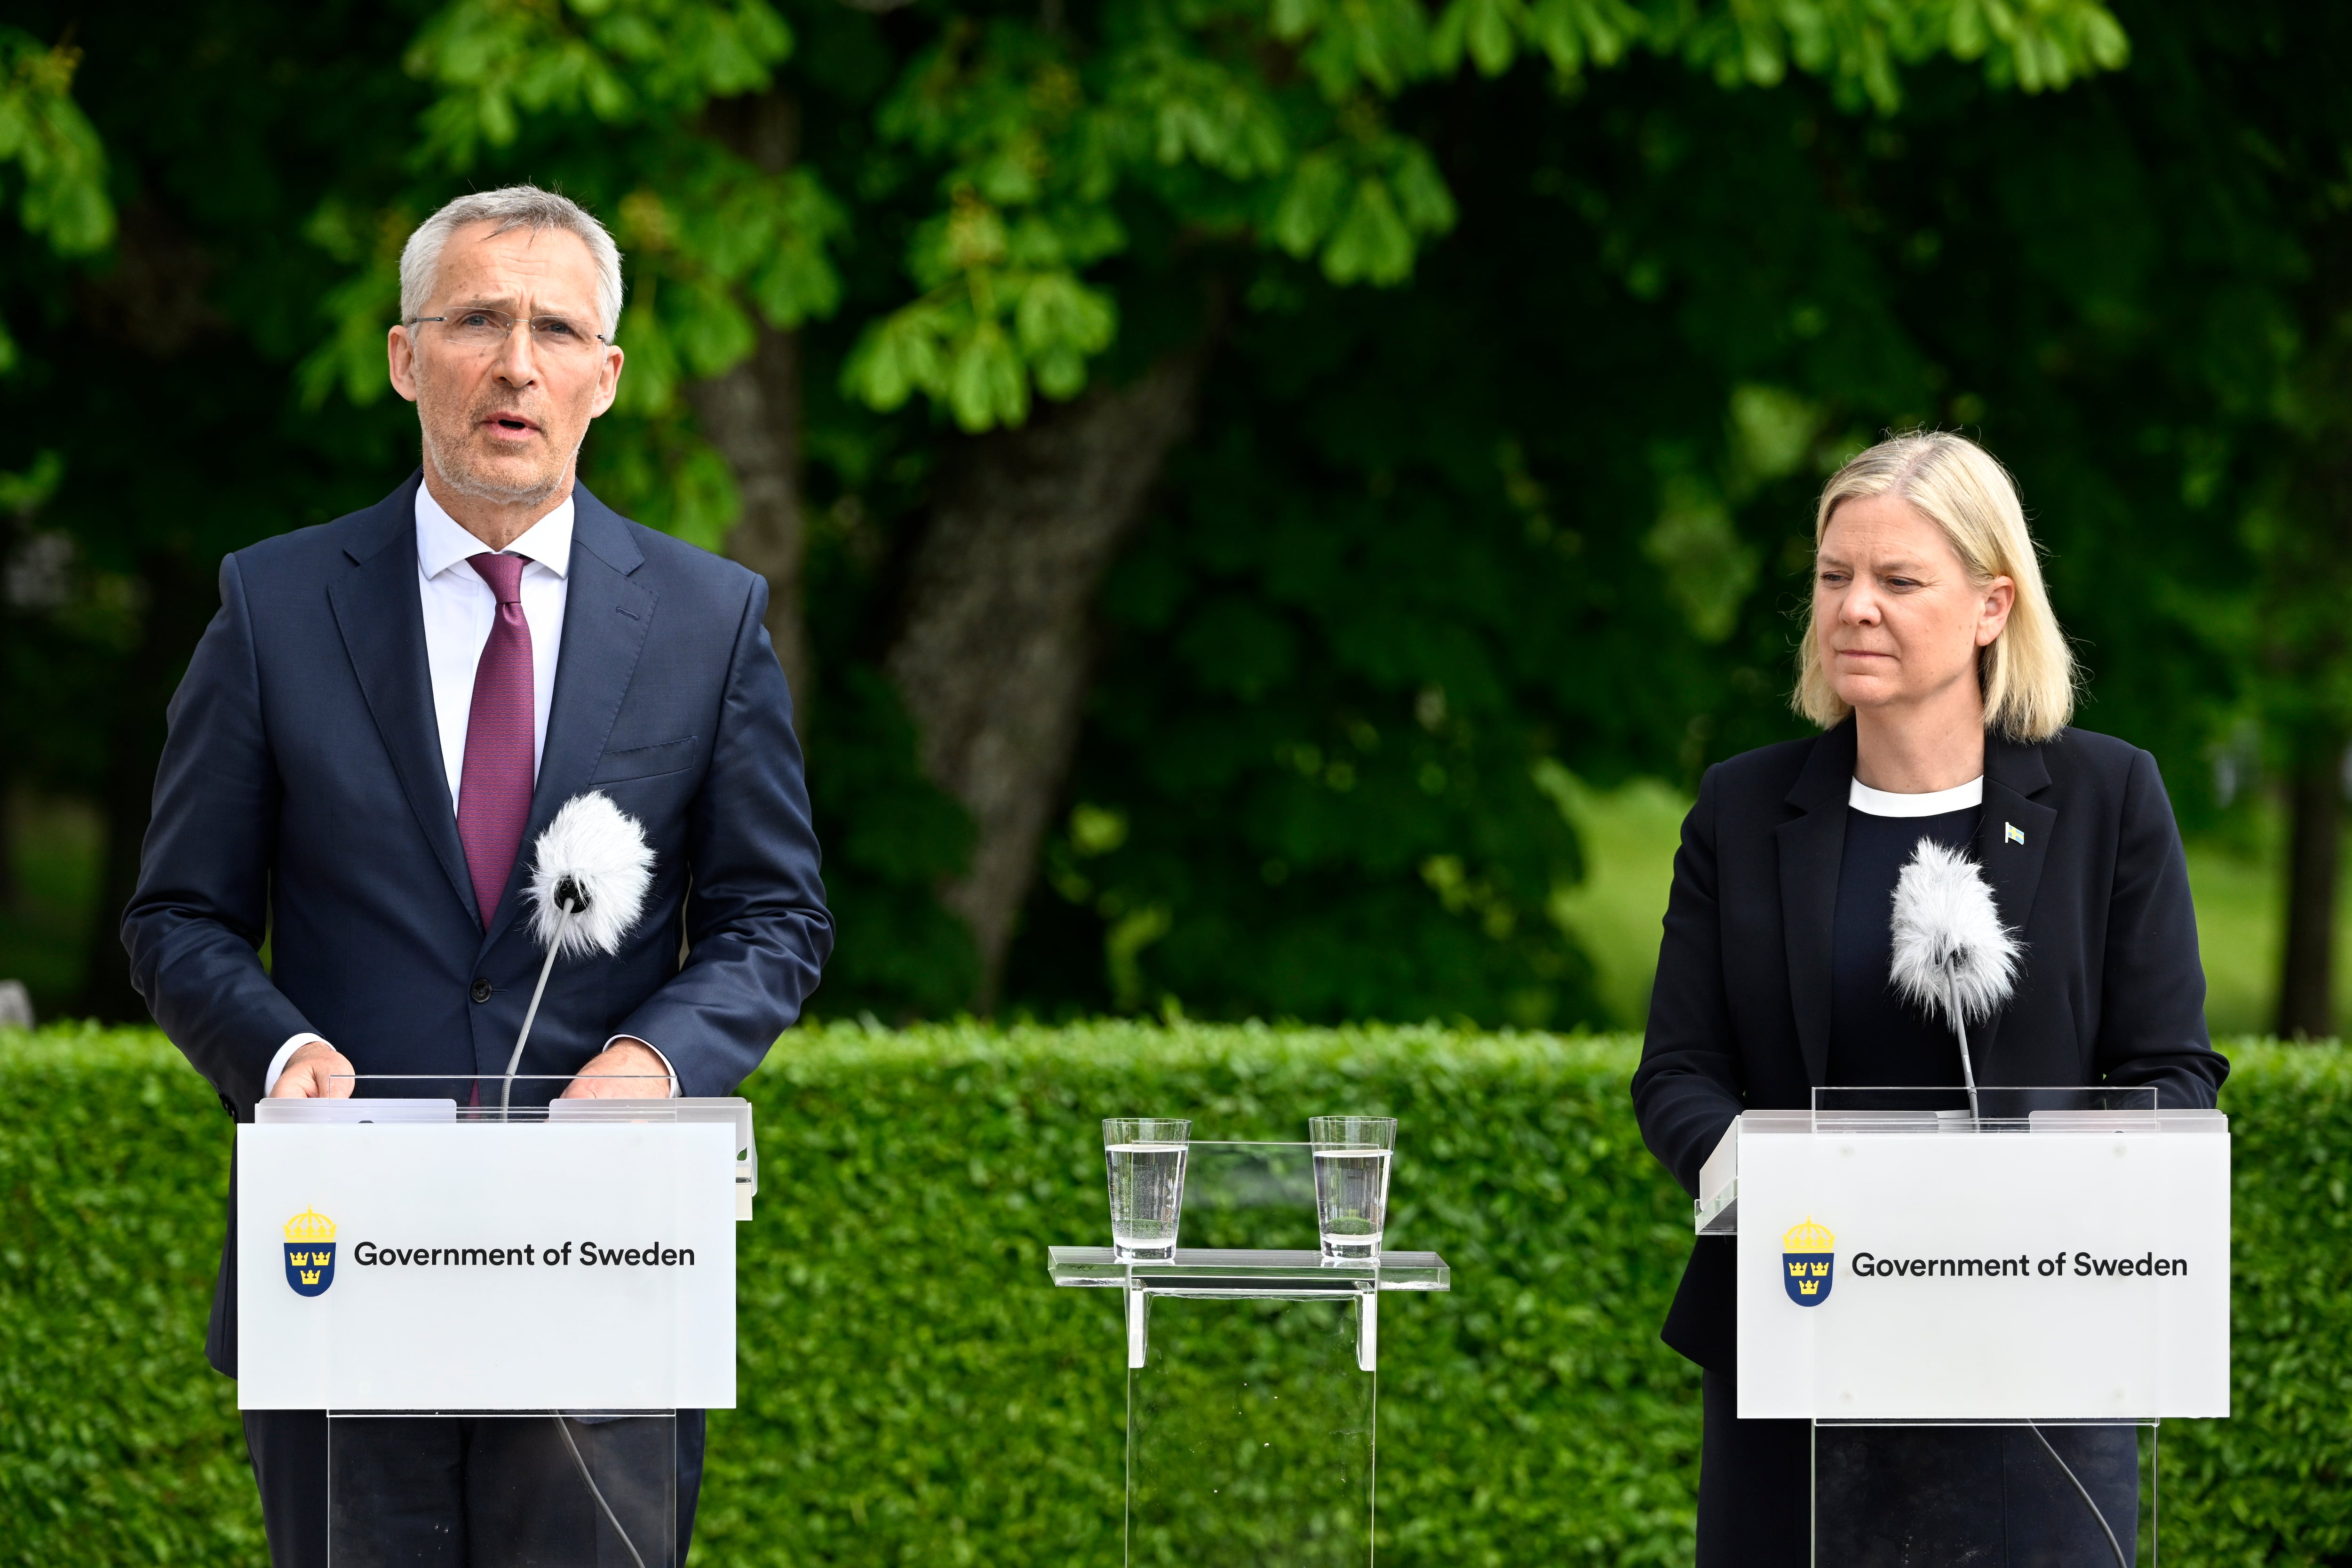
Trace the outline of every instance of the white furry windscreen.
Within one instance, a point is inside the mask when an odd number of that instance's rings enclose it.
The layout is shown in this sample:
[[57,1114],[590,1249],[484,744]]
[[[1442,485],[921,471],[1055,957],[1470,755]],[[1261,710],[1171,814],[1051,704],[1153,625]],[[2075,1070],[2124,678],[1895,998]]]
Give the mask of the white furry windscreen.
[[2007,1001],[2014,987],[2019,965],[2019,943],[2001,921],[1991,890],[1979,868],[1969,857],[1924,837],[1900,875],[1893,898],[1891,983],[1904,1000],[1940,1014],[1955,1030],[1989,1016]]
[[[565,954],[614,953],[641,914],[654,858],[640,824],[602,793],[593,791],[573,797],[561,808],[534,845],[534,865],[528,892],[532,903],[532,931],[543,949],[560,939]],[[558,889],[568,880],[586,900],[587,907],[566,922],[554,899]]]

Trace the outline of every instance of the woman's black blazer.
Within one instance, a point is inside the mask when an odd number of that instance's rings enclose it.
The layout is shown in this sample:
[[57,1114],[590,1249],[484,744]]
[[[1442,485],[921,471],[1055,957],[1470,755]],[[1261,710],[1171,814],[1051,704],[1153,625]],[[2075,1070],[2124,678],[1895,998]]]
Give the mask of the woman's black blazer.
[[[2209,1043],[2195,918],[2178,829],[2153,756],[2112,737],[2070,729],[2042,744],[2020,744],[1988,734],[1981,816],[1975,846],[2004,923],[2021,934],[2022,965],[2016,991],[2003,1011],[1969,1033],[1976,1078],[1986,1086],[2156,1085],[2165,1107],[2210,1108],[2229,1066]],[[1824,1077],[1830,1047],[1832,921],[1856,750],[1851,719],[1820,736],[1749,752],[1709,769],[1683,827],[1633,1101],[1646,1145],[1695,1195],[1701,1166],[1732,1120],[1745,1109],[1804,1109]],[[1734,1370],[1733,1239],[1699,1237],[1664,1330],[1665,1342],[1704,1367]]]

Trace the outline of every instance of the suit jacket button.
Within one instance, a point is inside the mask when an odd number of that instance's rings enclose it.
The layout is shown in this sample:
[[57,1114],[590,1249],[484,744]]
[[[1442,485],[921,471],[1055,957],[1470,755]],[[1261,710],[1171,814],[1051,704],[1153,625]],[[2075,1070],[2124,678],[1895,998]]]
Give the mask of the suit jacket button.
[[477,1004],[483,1004],[488,1002],[493,994],[493,985],[486,979],[478,978],[473,983],[470,993],[472,1000]]

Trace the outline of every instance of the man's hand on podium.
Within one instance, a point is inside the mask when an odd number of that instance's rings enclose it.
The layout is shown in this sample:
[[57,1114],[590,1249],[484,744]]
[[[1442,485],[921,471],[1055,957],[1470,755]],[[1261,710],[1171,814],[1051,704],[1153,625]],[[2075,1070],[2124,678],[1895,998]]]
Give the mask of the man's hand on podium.
[[562,1092],[562,1098],[666,1098],[670,1092],[669,1070],[664,1059],[646,1043],[623,1037],[581,1068],[578,1075]]
[[353,1094],[353,1065],[324,1040],[312,1039],[292,1052],[268,1098],[349,1098]]

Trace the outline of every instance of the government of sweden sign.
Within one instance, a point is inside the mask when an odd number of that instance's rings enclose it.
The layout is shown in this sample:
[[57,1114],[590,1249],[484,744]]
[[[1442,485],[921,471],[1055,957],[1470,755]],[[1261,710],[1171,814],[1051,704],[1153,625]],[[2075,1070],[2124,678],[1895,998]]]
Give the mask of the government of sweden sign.
[[1832,1233],[1809,1217],[1783,1234],[1784,1286],[1790,1299],[1801,1307],[1819,1306],[1830,1295],[1833,1281],[1835,1239]]
[[312,1297],[320,1296],[333,1283],[335,1258],[335,1223],[308,1208],[284,1224],[287,1282],[299,1296]]

